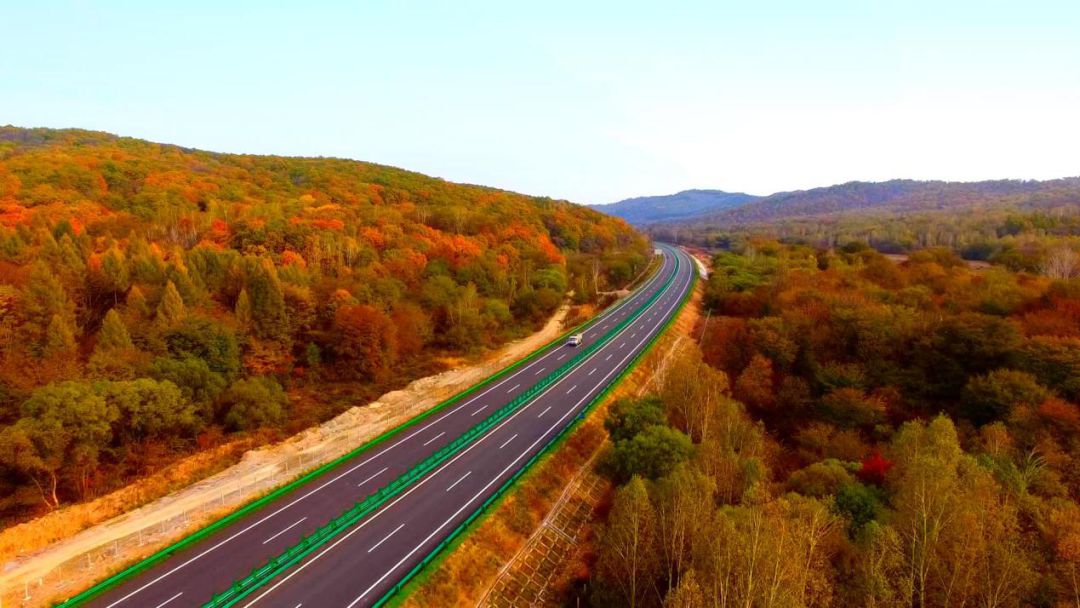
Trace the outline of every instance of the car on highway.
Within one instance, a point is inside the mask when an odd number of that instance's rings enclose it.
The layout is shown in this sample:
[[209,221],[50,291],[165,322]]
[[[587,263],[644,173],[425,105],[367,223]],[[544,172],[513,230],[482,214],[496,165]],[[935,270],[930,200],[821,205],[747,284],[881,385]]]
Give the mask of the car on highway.
[[583,339],[583,334],[578,333],[570,336],[566,343],[569,346],[577,346],[581,344]]

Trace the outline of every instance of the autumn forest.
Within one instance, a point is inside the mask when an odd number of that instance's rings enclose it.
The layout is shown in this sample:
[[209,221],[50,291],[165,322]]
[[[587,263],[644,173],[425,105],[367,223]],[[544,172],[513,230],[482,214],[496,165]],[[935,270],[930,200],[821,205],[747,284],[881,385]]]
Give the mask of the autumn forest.
[[389,167],[344,160],[215,154],[93,132],[0,127],[0,498],[0,518],[10,522],[104,493],[183,457],[241,435],[263,443],[311,425],[417,377],[442,370],[445,359],[482,351],[534,330],[570,296],[574,305],[587,310],[607,291],[622,288],[646,268],[648,241],[621,221],[569,203],[448,182]]

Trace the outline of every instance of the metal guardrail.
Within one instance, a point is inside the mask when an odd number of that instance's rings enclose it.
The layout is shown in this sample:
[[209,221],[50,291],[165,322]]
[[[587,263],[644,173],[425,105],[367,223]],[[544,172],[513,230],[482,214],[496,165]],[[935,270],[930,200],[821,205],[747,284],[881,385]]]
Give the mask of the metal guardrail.
[[[247,576],[234,582],[230,587],[212,597],[202,608],[229,608],[371,513],[416,481],[453,456],[464,447],[506,418],[521,406],[531,400],[571,371],[582,361],[607,344],[620,332],[638,319],[665,291],[678,274],[679,260],[676,255],[675,270],[661,288],[633,313],[596,341],[578,353],[564,364],[492,414],[408,471],[313,532],[285,551],[254,570]],[[511,478],[514,479],[534,461],[535,456]],[[438,553],[445,545],[445,540],[432,554]],[[490,502],[489,498],[477,512],[482,511]]]
[[[205,538],[328,471],[383,442],[497,381],[545,353],[552,346],[562,342],[571,334],[583,331],[600,321],[603,317],[597,316],[570,329],[518,361],[481,380],[468,388],[419,414],[336,457],[331,454],[330,459],[283,485],[269,488],[269,493],[258,497],[229,514],[109,576],[103,580],[56,605],[64,608],[81,606],[108,590],[141,573],[179,551]],[[623,298],[624,302],[635,296],[645,285],[640,285]],[[139,546],[143,545],[143,530],[136,534]],[[94,559],[93,568],[105,568],[98,559]],[[25,594],[25,600],[30,600],[29,585]],[[296,465],[301,468],[305,463],[301,458]],[[186,523],[188,514],[186,511],[181,519]],[[79,555],[77,559],[81,565],[83,556]],[[276,478],[271,480],[272,485],[277,485]],[[85,564],[88,568],[91,562],[88,558]],[[106,549],[114,549],[111,542]],[[238,491],[248,485],[238,487]],[[616,310],[620,304],[610,310]]]
[[[491,504],[500,499],[513,484],[541,458],[549,453],[583,421],[597,404],[601,403],[653,348],[658,337],[663,334],[679,315],[690,299],[686,297],[674,313],[652,339],[647,347],[638,353],[607,387],[593,398],[571,423],[558,432],[538,453],[533,456],[509,478],[464,521],[460,524],[416,565],[412,568],[374,604],[373,608],[381,608],[419,573],[428,566],[489,508]],[[698,280],[695,274],[686,293],[691,294]]]

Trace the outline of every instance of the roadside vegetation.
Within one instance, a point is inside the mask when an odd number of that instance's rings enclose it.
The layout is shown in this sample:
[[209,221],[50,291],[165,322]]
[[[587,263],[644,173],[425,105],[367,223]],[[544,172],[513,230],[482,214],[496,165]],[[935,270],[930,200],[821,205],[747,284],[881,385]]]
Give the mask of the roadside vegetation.
[[1075,606],[1080,593],[1080,407],[1080,282],[998,267],[974,271],[950,249],[923,249],[897,265],[864,244],[829,250],[748,238],[741,247],[717,254],[705,297],[706,314],[696,332],[701,346],[682,353],[658,393],[612,405],[606,424],[613,443],[602,468],[619,485],[601,523],[587,572],[568,592],[568,605],[701,607],[708,606]]
[[644,269],[650,257],[648,243],[623,222],[569,203],[456,184],[397,169],[353,161],[214,154],[91,132],[0,127],[0,522],[10,523],[114,490],[196,452],[210,450],[241,437],[258,445],[327,419],[358,400],[339,397],[371,397],[442,368],[444,360],[487,349],[534,330],[569,296],[587,310],[601,303],[599,293],[623,286]]

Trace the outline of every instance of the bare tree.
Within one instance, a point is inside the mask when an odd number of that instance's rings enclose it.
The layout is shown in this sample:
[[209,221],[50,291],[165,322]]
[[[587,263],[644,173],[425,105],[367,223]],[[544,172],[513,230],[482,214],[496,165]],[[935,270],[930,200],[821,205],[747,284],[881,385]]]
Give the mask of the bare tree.
[[1068,247],[1062,246],[1047,253],[1044,259],[1040,265],[1041,272],[1046,276],[1053,279],[1067,280],[1080,275],[1080,255]]

